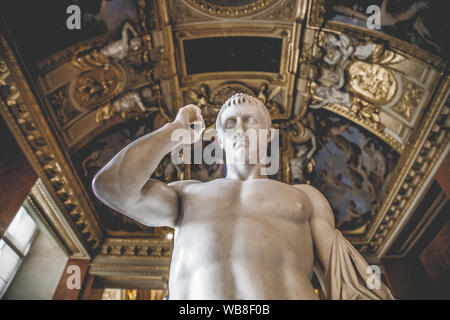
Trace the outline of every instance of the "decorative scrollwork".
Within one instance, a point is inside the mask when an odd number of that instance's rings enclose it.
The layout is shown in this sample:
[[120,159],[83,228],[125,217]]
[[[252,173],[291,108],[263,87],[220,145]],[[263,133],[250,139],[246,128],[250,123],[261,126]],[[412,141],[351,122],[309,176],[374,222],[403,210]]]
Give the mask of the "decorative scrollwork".
[[120,69],[113,65],[107,69],[100,67],[87,71],[79,75],[77,79],[73,81],[70,86],[69,93],[71,96],[75,107],[81,111],[89,111],[97,106],[106,104],[119,94],[122,89],[124,76]]
[[[57,157],[54,147],[54,142],[49,135],[49,129],[42,130],[42,117],[38,126],[39,119],[35,119],[29,109],[30,108],[26,102],[33,101],[33,105],[37,105],[31,92],[27,85],[21,72],[16,63],[13,66],[14,74],[21,80],[9,79],[9,87],[14,86],[17,90],[19,83],[24,92],[24,97],[18,89],[13,102],[9,99],[4,103],[9,106],[8,110],[1,110],[6,112],[10,121],[14,121],[14,125],[21,138],[20,139],[32,159],[34,159],[34,164],[40,171],[40,178],[45,182],[48,189],[52,191],[55,196],[54,200],[60,205],[60,209],[66,212],[71,218],[86,242],[94,249],[99,245],[102,233],[95,219],[91,213],[86,212],[84,207],[80,203],[78,196],[73,185],[69,182],[65,172],[66,168],[62,166]],[[8,73],[12,74],[11,69],[5,70],[6,64],[4,64],[2,74]],[[0,37],[0,46],[5,49],[5,43],[4,39]],[[12,57],[8,47],[5,51]],[[5,83],[6,77],[3,80]]]
[[276,97],[280,94],[282,87],[278,86],[274,88],[269,92],[267,83],[262,83],[264,84],[261,84],[257,98],[262,101],[267,108],[268,108],[271,115],[275,115],[284,112],[284,109],[282,105],[276,102]]
[[233,18],[249,16],[253,14],[257,13],[265,9],[278,1],[279,0],[250,0],[246,1],[246,4],[237,6],[233,5],[220,5],[213,0],[186,0],[187,3],[205,13],[213,16],[222,17],[228,17]]
[[320,74],[320,79],[312,79],[307,94],[311,97],[309,107],[314,109],[318,109],[327,106],[340,105],[349,110],[348,115],[355,121],[377,132],[382,133],[386,127],[381,124],[381,107],[389,103],[395,103],[394,99],[398,99],[399,85],[396,74],[386,66],[399,62],[403,58],[392,52],[384,50],[383,45],[371,42],[360,42],[344,34],[338,35],[320,32],[319,37],[319,42],[324,53],[322,57],[321,70],[309,75],[313,77]]
[[385,104],[391,101],[397,92],[398,86],[395,76],[392,71],[385,68],[378,64],[371,64],[361,61],[355,61],[348,67],[349,81],[348,81],[350,90],[354,93],[375,104]]

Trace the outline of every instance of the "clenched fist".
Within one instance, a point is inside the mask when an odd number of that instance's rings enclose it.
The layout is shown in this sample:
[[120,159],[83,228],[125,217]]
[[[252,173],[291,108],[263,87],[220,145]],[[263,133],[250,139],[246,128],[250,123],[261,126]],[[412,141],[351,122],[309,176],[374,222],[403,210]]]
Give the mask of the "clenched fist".
[[186,142],[195,143],[200,139],[201,135],[205,128],[205,123],[201,113],[201,109],[195,105],[191,104],[180,108],[173,123],[177,126],[177,128],[183,129],[186,133],[187,137],[183,137],[183,143],[188,143]]

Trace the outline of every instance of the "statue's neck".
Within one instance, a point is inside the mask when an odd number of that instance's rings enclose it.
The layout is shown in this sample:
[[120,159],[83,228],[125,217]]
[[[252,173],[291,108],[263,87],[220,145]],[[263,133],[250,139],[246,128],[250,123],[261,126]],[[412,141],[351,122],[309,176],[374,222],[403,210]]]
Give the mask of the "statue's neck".
[[227,172],[226,179],[242,180],[243,181],[247,180],[260,179],[266,179],[268,178],[265,172],[265,168],[259,164],[253,164],[255,165],[247,164],[227,164],[226,168]]

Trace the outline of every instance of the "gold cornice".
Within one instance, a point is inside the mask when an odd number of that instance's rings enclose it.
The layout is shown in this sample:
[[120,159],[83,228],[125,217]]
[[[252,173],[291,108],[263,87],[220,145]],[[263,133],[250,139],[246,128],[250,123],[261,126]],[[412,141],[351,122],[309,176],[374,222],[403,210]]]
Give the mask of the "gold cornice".
[[107,238],[104,243],[100,246],[100,250],[97,257],[108,258],[117,258],[117,257],[130,259],[140,259],[149,260],[165,258],[170,258],[173,247],[173,243],[172,240],[144,238]]
[[66,219],[54,202],[40,179],[38,179],[27,198],[24,204],[25,206],[29,206],[38,217],[41,222],[45,225],[47,229],[61,241],[63,246],[65,247],[69,254],[70,258],[81,259],[90,259],[89,253],[84,246],[82,237],[76,234],[74,230],[76,230]]
[[[221,37],[239,35],[247,35],[273,37],[289,37],[294,24],[292,23],[286,24],[272,23],[252,22],[251,28],[249,27],[248,22],[239,21],[233,22],[214,21],[212,22],[206,22],[198,25],[180,26],[174,26],[173,28],[174,32],[180,33],[182,37],[191,39],[195,38],[210,37],[214,36]],[[284,32],[289,32],[289,34],[281,34]]]
[[134,280],[147,281],[154,283],[158,283],[163,287],[167,287],[173,242],[172,240],[160,239],[120,238],[107,238],[101,246],[98,254],[90,266],[90,274],[98,276],[103,278],[107,281],[130,281]]
[[95,263],[91,263],[90,266],[89,274],[93,275],[102,276],[127,276],[127,280],[131,276],[139,276],[144,278],[142,279],[147,279],[164,280],[164,278],[168,276],[169,272],[169,266],[151,266],[141,265],[119,264]]
[[60,66],[71,61],[76,53],[83,49],[87,48],[91,48],[102,47],[106,44],[112,41],[117,37],[117,31],[112,31],[84,41],[75,44],[61,50],[53,54],[48,57],[43,59],[36,63],[32,70],[33,74],[38,75],[43,75]]
[[16,87],[18,95],[13,102],[0,101],[0,108],[2,116],[37,174],[41,179],[54,200],[69,220],[73,222],[91,248],[96,248],[100,242],[103,234],[96,220],[93,209],[87,200],[87,197],[66,154],[60,149],[60,143],[48,123],[31,88],[27,82],[17,60],[3,35],[0,33],[0,47],[3,59],[6,63],[10,74],[7,79],[7,87],[11,88]]
[[223,6],[211,3],[211,2],[203,0],[185,0],[185,2],[202,12],[212,16],[224,18],[233,18],[244,17],[252,15],[260,12],[271,6],[279,0],[255,0],[249,4],[238,6]]
[[420,193],[439,159],[448,152],[450,144],[450,136],[448,133],[448,119],[450,107],[446,104],[450,91],[450,77],[446,76],[422,122],[415,130],[413,136],[409,139],[412,143],[408,145],[398,163],[396,167],[396,179],[390,186],[383,205],[379,209],[379,213],[369,229],[367,236],[369,240],[369,245],[368,250],[372,253],[379,253],[384,244],[408,211],[416,198]]

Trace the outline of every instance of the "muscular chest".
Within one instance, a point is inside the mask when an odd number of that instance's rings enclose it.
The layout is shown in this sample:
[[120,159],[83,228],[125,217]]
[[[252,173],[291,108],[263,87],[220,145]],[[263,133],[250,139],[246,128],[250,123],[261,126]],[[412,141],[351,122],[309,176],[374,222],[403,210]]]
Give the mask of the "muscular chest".
[[309,218],[309,213],[305,198],[298,190],[290,186],[275,181],[267,180],[261,180],[241,182],[219,180],[204,184],[194,186],[187,190],[182,202],[183,210],[185,219],[203,219],[207,218],[216,219],[233,219],[241,217],[252,218],[289,220],[293,222],[299,223]]

